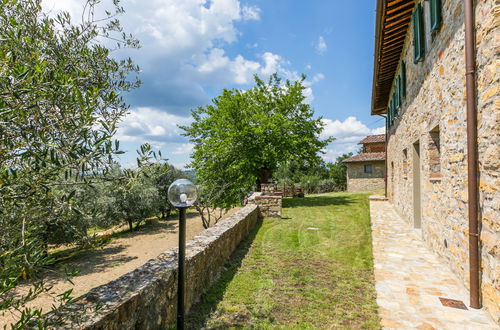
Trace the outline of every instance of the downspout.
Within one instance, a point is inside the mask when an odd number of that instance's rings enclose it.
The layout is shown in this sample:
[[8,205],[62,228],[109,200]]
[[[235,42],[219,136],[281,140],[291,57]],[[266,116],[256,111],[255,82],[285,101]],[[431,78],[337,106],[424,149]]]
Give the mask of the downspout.
[[384,190],[384,194],[387,199],[388,195],[387,191],[388,181],[388,170],[387,159],[388,135],[388,117],[381,114],[378,115],[385,119],[385,155],[386,153],[385,162],[385,166],[384,185],[385,183]]
[[477,106],[476,83],[476,61],[475,32],[474,9],[473,0],[464,0],[464,6],[465,46],[466,68],[466,106],[467,134],[467,154],[468,176],[468,206],[469,228],[469,261],[470,283],[470,307],[478,309],[480,307],[479,294],[480,290],[479,285],[479,253],[478,214],[478,171],[477,128]]

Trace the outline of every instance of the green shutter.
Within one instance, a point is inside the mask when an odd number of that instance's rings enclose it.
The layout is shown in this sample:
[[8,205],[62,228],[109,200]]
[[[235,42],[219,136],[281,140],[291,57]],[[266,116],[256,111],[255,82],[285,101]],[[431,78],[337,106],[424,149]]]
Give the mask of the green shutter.
[[430,0],[430,14],[431,28],[431,32],[432,32],[436,31],[439,27],[442,19],[442,15],[441,0]]
[[396,80],[396,90],[397,106],[398,110],[401,106],[401,78],[399,74]]
[[413,17],[412,18],[413,22],[414,42],[414,61],[417,62],[423,58],[425,51],[424,29],[423,18],[423,12],[421,4],[418,4],[413,13]]
[[406,97],[406,66],[404,61],[402,61],[401,64],[400,68],[401,82],[401,96],[402,98]]
[[[391,115],[392,110],[390,105],[388,107],[387,115],[388,115],[387,119],[388,117],[387,121],[388,119],[388,126],[390,127],[392,124],[392,113]],[[390,102],[388,103],[390,104]]]

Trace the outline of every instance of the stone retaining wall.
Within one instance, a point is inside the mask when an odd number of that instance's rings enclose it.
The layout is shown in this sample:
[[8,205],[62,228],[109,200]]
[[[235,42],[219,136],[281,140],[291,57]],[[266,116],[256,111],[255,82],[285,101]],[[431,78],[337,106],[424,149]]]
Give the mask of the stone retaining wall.
[[258,205],[261,213],[263,217],[281,218],[282,214],[282,200],[283,198],[281,194],[269,195],[264,195],[260,192],[256,192],[248,199],[248,204],[254,205]]
[[[177,263],[177,248],[167,251],[131,272],[105,285],[93,289],[76,300],[74,307],[64,311],[64,318],[70,317],[76,320],[59,327],[67,329],[163,329],[174,323],[176,319]],[[186,245],[186,285],[185,306],[187,310],[218,277],[224,264],[238,245],[254,227],[260,215],[258,205],[249,205],[210,228],[205,230]],[[103,305],[97,313],[93,311],[96,305]]]

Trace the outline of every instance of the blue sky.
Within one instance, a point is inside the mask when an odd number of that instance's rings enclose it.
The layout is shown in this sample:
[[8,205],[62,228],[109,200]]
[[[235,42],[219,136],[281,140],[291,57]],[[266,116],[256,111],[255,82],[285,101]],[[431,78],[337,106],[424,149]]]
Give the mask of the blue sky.
[[[338,139],[326,148],[325,160],[332,161],[341,153],[358,150],[357,142],[367,134],[383,133],[384,122],[381,118],[370,116],[371,81],[372,76],[375,8],[375,0],[340,1],[336,0],[158,0],[123,0],[122,4],[126,12],[120,19],[126,31],[131,33],[141,41],[142,49],[122,51],[115,56],[130,56],[141,68],[142,87],[125,96],[131,107],[131,112],[122,122],[117,136],[126,152],[120,159],[125,166],[133,166],[136,150],[141,143],[149,142],[176,166],[182,167],[189,162],[189,154],[192,146],[180,133],[177,124],[190,124],[190,109],[207,104],[225,88],[248,88],[252,86],[252,77],[255,72],[264,77],[276,71],[284,78],[296,79],[304,72],[307,76],[307,96],[317,116],[323,116],[326,126],[324,136],[333,136]],[[79,17],[84,0],[43,0],[44,9],[53,13],[63,9],[75,17]]]

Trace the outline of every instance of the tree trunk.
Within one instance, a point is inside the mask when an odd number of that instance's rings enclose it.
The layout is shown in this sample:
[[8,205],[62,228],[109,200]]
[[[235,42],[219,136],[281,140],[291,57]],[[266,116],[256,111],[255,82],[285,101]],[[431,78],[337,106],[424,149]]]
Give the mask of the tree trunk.
[[128,220],[129,228],[130,231],[133,231],[133,221],[132,220]]
[[262,168],[258,170],[257,176],[257,180],[256,185],[257,183],[256,191],[260,192],[261,190],[261,185],[269,183],[269,182],[272,177],[272,171],[265,167],[262,167]]

